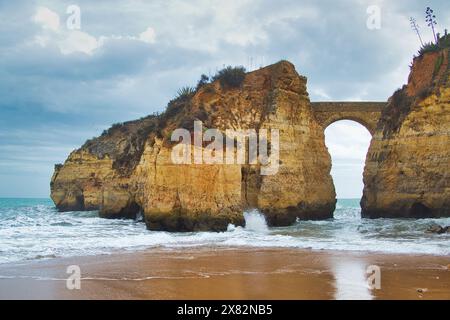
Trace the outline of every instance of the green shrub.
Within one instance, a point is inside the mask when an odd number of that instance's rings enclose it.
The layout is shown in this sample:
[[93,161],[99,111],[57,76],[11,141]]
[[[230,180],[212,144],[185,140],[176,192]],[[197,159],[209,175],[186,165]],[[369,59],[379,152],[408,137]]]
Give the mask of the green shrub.
[[210,80],[208,76],[204,74],[202,74],[199,81],[198,81],[196,89],[198,90],[205,85],[209,83]]
[[121,131],[124,127],[124,123],[116,123],[114,124],[110,127],[111,128],[105,130],[102,132],[102,136],[104,136],[110,134],[115,130],[121,129]]
[[161,114],[160,123],[163,127],[165,126],[167,121],[172,118],[176,116],[179,112],[181,112],[185,105],[181,99],[183,98],[179,98],[181,100],[177,99],[170,101],[165,111]]
[[424,54],[432,52],[436,52],[440,50],[439,46],[437,44],[429,42],[429,43],[424,44],[420,49],[419,52],[419,56],[421,56]]
[[93,138],[86,140],[82,147],[83,148],[88,148],[92,146],[96,140],[96,139],[94,136]]
[[213,81],[219,80],[222,86],[226,86],[234,88],[240,87],[242,84],[245,78],[246,70],[243,66],[233,67],[229,66],[221,70],[213,77]]
[[438,41],[440,47],[445,48],[449,48],[450,46],[450,34],[448,34],[443,36],[439,39],[439,43]]
[[450,35],[445,35],[441,37],[440,37],[437,43],[433,43],[431,42],[425,44],[420,48],[419,52],[419,56],[421,56],[426,53],[433,52],[437,52],[441,50],[446,48],[450,48]]

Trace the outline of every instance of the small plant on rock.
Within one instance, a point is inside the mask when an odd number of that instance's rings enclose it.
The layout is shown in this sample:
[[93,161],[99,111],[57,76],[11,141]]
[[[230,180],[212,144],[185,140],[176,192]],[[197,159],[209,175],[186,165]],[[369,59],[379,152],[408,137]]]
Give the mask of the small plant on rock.
[[198,80],[197,86],[197,90],[204,86],[204,85],[208,84],[210,80],[208,76],[204,74],[202,74],[199,81]]
[[219,80],[222,86],[227,86],[233,88],[237,88],[241,86],[245,78],[246,70],[243,66],[233,67],[229,66],[221,70],[213,77],[213,81]]
[[176,99],[185,99],[189,98],[194,95],[196,91],[195,88],[187,86],[184,87],[178,90]]

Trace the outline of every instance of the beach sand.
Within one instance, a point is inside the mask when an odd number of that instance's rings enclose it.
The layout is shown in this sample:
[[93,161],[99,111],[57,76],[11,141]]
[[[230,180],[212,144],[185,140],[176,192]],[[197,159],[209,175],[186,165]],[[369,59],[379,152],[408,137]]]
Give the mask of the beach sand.
[[[396,255],[365,253],[298,250],[294,249],[214,248],[191,248],[171,250],[152,249],[145,251],[73,258],[61,258],[17,264],[5,264],[0,266],[0,299],[272,299],[450,299],[450,257],[423,255]],[[67,269],[71,265],[79,265],[81,272],[81,288],[73,290],[66,289]],[[371,264],[380,267],[380,289],[369,289],[366,271]]]

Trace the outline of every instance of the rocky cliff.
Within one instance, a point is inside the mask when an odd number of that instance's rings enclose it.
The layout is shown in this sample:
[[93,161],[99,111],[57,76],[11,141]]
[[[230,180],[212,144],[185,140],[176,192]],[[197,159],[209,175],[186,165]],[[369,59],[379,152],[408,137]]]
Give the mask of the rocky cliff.
[[417,218],[450,216],[450,89],[449,48],[434,52],[426,53],[414,59],[408,83],[391,97],[386,108],[383,112],[368,152],[364,174],[364,192],[361,204],[363,217],[377,218],[382,217],[408,217]]
[[[170,102],[165,112],[158,116],[153,116],[115,126],[71,153],[63,165],[57,165],[51,181],[51,197],[60,211],[98,209],[102,217],[133,217],[140,212],[144,214],[147,227],[152,230],[182,231],[205,230],[225,230],[228,224],[243,225],[243,209],[258,208],[265,214],[270,225],[279,226],[292,224],[297,219],[323,219],[332,217],[335,206],[335,192],[330,174],[331,160],[324,143],[324,132],[314,119],[306,89],[306,78],[298,75],[293,65],[283,61],[247,74],[239,86],[229,86],[219,80],[200,86],[195,93],[182,96]],[[201,120],[205,128],[230,129],[278,129],[280,134],[279,169],[276,175],[261,175],[261,165],[191,164],[173,164],[170,156],[173,144],[170,140],[171,133],[177,128],[192,129],[194,120]]]

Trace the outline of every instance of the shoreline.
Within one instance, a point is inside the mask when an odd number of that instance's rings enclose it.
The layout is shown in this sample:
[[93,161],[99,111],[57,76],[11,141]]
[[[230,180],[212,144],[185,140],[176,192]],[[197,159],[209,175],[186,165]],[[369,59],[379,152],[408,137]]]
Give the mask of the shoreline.
[[[266,299],[270,300],[285,299],[450,299],[450,257],[446,256],[363,252],[357,251],[337,251],[284,248],[241,248],[195,247],[197,248],[156,249],[100,255],[7,263],[0,265],[0,299],[195,299]],[[79,265],[81,273],[81,290],[70,290],[66,288],[67,266]],[[366,270],[370,266],[378,266],[380,270],[380,289],[369,289]]]
[[195,246],[183,246],[173,247],[157,246],[138,249],[117,248],[105,253],[98,253],[82,255],[64,256],[58,256],[44,257],[6,262],[0,264],[0,270],[4,267],[31,265],[43,263],[49,263],[55,261],[59,261],[79,259],[102,258],[125,255],[144,254],[150,252],[182,252],[186,250],[191,251],[278,251],[295,251],[317,253],[361,255],[367,255],[382,256],[427,257],[444,258],[449,257],[450,263],[450,257],[445,254],[440,254],[424,252],[397,252],[369,250],[335,249],[317,249],[309,247],[271,246],[225,245],[214,245],[204,244]]

